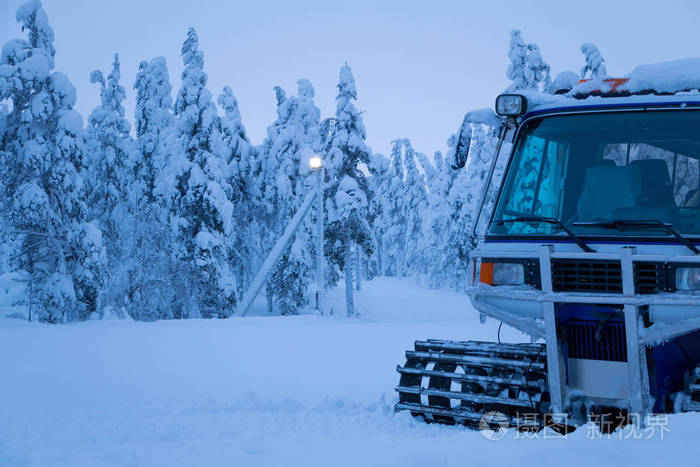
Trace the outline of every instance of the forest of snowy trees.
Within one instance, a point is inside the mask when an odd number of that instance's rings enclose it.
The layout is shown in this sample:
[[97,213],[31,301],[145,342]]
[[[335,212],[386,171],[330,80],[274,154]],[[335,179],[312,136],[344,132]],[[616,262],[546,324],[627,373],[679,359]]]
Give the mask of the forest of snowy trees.
[[[378,275],[419,276],[435,287],[462,288],[466,285],[472,226],[484,179],[497,143],[497,128],[466,118],[448,142],[448,153],[422,154],[405,138],[394,140],[390,157],[375,153],[368,147],[358,91],[350,65],[340,67],[335,115],[323,117],[314,102],[314,88],[308,80],[300,78],[294,94],[276,86],[277,116],[261,143],[249,141],[233,90],[226,86],[216,95],[208,89],[205,57],[194,29],[187,30],[182,45],[182,86],[172,90],[167,62],[162,56],[142,61],[135,73],[136,104],[133,119],[126,115],[119,57],[116,53],[111,70],[92,72],[90,79],[102,100],[86,119],[73,109],[77,91],[65,74],[55,70],[54,32],[39,0],[30,0],[18,9],[16,18],[27,38],[9,40],[2,49],[0,69],[0,273],[14,272],[26,286],[26,303],[31,321],[64,322],[125,313],[138,320],[231,316],[265,258],[314,184],[308,161],[316,154],[324,159],[325,253],[325,288],[344,280],[348,289],[359,288],[361,281]],[[315,272],[315,214],[313,210],[277,264],[264,290],[270,311],[291,315],[307,304]],[[579,80],[578,73],[564,72],[553,81],[537,45],[526,43],[518,30],[511,33],[507,76],[512,82],[508,90],[553,92],[558,81]],[[582,45],[586,61],[581,75],[605,76],[604,61],[595,45]],[[467,166],[456,163],[468,154]]]

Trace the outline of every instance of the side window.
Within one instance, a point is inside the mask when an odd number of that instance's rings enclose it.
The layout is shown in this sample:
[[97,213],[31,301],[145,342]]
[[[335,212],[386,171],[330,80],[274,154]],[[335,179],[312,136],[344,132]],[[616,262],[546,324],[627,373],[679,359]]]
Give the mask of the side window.
[[672,152],[650,144],[643,143],[631,144],[629,161],[631,162],[639,160],[665,160],[669,178],[672,176],[672,173],[674,161],[674,153]]
[[536,189],[536,199],[534,205],[534,214],[538,216],[547,217],[558,217],[561,210],[561,204],[563,200],[564,180],[568,158],[568,146],[551,140],[547,146],[547,153],[543,159],[544,164],[541,170],[538,189]]
[[602,147],[601,155],[602,161],[601,165],[610,165],[623,166],[627,165],[629,145],[627,144],[607,144]]
[[634,202],[634,206],[641,208],[653,207],[670,209],[678,205],[677,198],[674,194],[673,172],[677,159],[677,154],[660,146],[663,142],[659,142],[659,146],[647,143],[610,144],[603,147],[601,165],[609,165],[626,166],[638,174],[641,185],[641,190]]
[[[502,213],[504,218],[510,218],[522,216],[553,217],[558,217],[561,210],[561,205],[563,197],[564,177],[568,160],[568,145],[537,137],[531,137],[526,140],[518,165],[517,176],[510,188],[509,200]],[[505,226],[509,233],[526,233],[532,231],[543,233],[556,231],[558,227],[548,224],[533,226],[526,223],[516,223]]]
[[700,160],[678,154],[675,164],[675,173],[673,177],[674,189],[674,198],[677,206],[682,207],[698,207],[698,193],[700,189]]
[[653,145],[644,143],[617,143],[615,144],[606,144],[602,146],[601,155],[601,165],[610,165],[625,166],[632,162],[639,160],[647,160],[654,159],[666,161],[668,173],[670,177],[674,161],[674,153]]
[[511,192],[505,214],[510,216],[529,215],[533,215],[533,207],[535,191],[538,177],[543,161],[547,143],[545,139],[537,137],[530,137],[525,141],[523,150],[518,165],[517,175],[511,187]]

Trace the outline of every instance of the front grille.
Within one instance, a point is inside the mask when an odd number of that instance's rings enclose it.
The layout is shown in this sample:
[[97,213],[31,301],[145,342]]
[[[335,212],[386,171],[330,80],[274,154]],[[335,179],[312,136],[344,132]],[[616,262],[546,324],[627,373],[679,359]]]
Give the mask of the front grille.
[[627,362],[626,335],[624,322],[616,320],[604,322],[596,320],[582,320],[574,319],[566,322],[567,342],[567,353],[569,358],[623,362]]
[[671,291],[669,279],[669,267],[666,263],[652,262],[634,262],[634,273],[635,293],[640,294],[653,294],[665,291]]
[[526,259],[524,263],[525,275],[525,283],[532,286],[536,289],[541,290],[541,280],[540,267],[539,260],[535,259]]
[[587,292],[610,293],[622,293],[622,278],[621,265],[619,261],[594,261],[555,259],[552,262],[552,287],[555,292]]

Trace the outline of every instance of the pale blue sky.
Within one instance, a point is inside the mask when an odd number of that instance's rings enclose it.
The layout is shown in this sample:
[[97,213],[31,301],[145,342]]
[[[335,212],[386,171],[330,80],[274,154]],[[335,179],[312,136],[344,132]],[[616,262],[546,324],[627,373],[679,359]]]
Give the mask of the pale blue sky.
[[[554,73],[568,69],[579,71],[583,60],[578,48],[583,41],[598,44],[611,74],[623,75],[639,64],[700,55],[700,2],[675,0],[657,1],[440,1],[293,1],[129,0],[112,1],[68,0],[43,0],[56,36],[56,68],[67,73],[78,89],[78,108],[86,118],[99,99],[97,86],[89,84],[89,72],[94,69],[109,70],[113,52],[120,52],[129,118],[133,119],[133,84],[139,61],[162,55],[167,59],[174,91],[178,89],[182,64],[179,51],[189,25],[198,29],[211,91],[216,97],[224,85],[230,85],[237,97],[248,133],[254,142],[259,143],[275,117],[273,86],[280,85],[295,93],[297,78],[309,78],[318,92],[316,101],[324,117],[332,115],[339,67],[347,60],[353,69],[359,92],[358,107],[363,110],[369,143],[376,152],[388,153],[391,139],[409,136],[418,150],[429,153],[446,147],[446,139],[455,132],[466,110],[492,105],[495,96],[507,85],[506,77],[508,33],[513,28],[522,29],[525,41],[537,43]],[[24,37],[13,17],[22,0],[0,0],[0,44],[17,37]]]

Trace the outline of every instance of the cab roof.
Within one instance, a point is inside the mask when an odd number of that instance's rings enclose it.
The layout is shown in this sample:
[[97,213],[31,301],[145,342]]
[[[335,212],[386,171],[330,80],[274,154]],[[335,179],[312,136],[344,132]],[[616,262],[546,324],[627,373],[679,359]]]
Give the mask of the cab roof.
[[620,108],[660,108],[669,107],[673,108],[700,107],[700,92],[685,92],[669,95],[657,95],[651,94],[622,96],[618,97],[608,96],[591,96],[581,99],[560,95],[556,96],[537,93],[523,93],[528,100],[528,109],[523,118],[527,118],[537,115],[563,112],[575,112],[599,110],[606,110]]
[[524,92],[528,105],[526,117],[545,113],[568,112],[622,108],[679,107],[700,107],[700,58],[687,58],[668,62],[637,66],[630,74],[623,78],[597,78],[580,80],[577,84],[569,89],[550,89],[556,94],[548,94],[533,92]]

